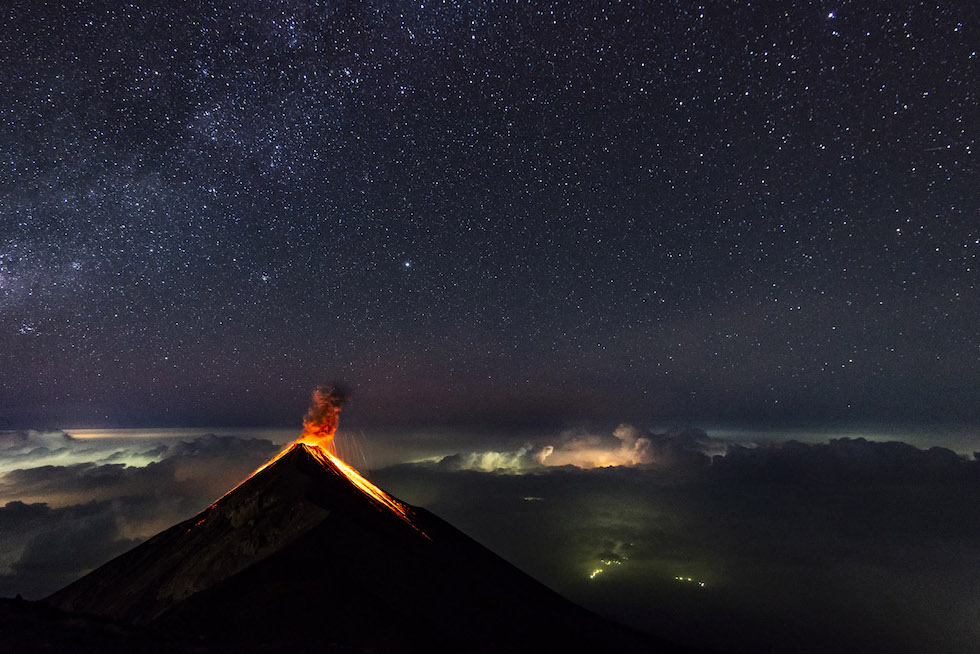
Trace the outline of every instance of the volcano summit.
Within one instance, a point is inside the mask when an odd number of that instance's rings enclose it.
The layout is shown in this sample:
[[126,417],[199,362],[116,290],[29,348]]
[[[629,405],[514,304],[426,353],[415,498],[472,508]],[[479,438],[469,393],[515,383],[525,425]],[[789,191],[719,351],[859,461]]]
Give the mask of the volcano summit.
[[426,510],[410,506],[386,494],[320,446],[299,441],[201,513],[161,533],[49,597],[47,602],[63,610],[106,617],[146,629],[167,639],[207,650],[263,651],[300,650],[393,652],[672,651],[669,647],[620,628],[568,602]]

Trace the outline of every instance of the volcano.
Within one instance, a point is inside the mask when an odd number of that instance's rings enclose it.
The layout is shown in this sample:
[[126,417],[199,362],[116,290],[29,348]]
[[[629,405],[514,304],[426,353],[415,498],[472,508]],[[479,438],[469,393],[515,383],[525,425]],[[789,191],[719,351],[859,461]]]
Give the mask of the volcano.
[[45,601],[61,610],[104,617],[158,634],[177,643],[193,644],[197,651],[222,650],[247,651],[450,652],[646,652],[675,651],[671,647],[614,625],[562,598],[428,511],[407,505],[377,488],[324,448],[301,442],[293,445],[197,516],[171,527],[52,595]]

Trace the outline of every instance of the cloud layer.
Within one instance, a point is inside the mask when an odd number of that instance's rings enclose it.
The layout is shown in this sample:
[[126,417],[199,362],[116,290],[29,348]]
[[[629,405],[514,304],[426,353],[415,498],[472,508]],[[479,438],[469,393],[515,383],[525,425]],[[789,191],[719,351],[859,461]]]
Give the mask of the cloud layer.
[[472,470],[486,472],[519,473],[538,471],[544,468],[566,466],[586,469],[619,466],[638,466],[679,471],[694,471],[709,464],[711,452],[722,452],[725,446],[721,442],[711,438],[702,430],[690,428],[677,429],[661,434],[650,432],[645,433],[632,425],[621,424],[609,434],[583,430],[569,430],[562,433],[555,439],[541,444],[528,444],[514,450],[466,452],[445,456],[438,461],[439,466],[449,470]]
[[[980,515],[980,463],[939,447],[924,451],[905,444],[842,438],[819,444],[788,442],[756,447],[731,446],[725,456],[710,453],[719,445],[702,433],[686,430],[657,435],[619,428],[613,438],[568,434],[550,451],[540,446],[515,451],[516,456],[449,457],[453,465],[405,465],[377,472],[376,481],[409,501],[419,501],[562,593],[594,609],[695,646],[739,651],[856,652],[905,651],[966,652],[980,636]],[[592,468],[613,461],[623,465]]]
[[248,475],[280,448],[267,440],[208,435],[185,441],[128,441],[96,442],[74,438],[62,432],[0,432],[1,469],[0,476],[0,562],[0,596],[43,597],[163,529],[196,513]]
[[[519,447],[476,448],[419,463],[394,465],[370,474],[373,480],[404,500],[429,508],[558,591],[595,610],[696,646],[749,651],[967,651],[980,637],[980,516],[980,462],[943,449],[844,438],[813,444],[786,442],[759,446],[727,445],[700,430],[680,429],[658,434],[623,425],[609,432],[569,431]],[[0,433],[0,595],[43,596],[140,541],[205,507],[280,449],[268,440],[207,435],[179,440],[77,440],[60,432]]]

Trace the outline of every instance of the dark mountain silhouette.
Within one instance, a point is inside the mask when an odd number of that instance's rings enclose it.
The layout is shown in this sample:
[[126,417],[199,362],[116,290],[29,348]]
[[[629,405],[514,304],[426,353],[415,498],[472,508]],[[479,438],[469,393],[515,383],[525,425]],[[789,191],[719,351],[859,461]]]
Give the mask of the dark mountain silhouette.
[[371,486],[362,486],[347,466],[317,447],[298,443],[200,514],[161,533],[51,596],[46,602],[64,611],[107,617],[177,642],[209,650],[261,651],[480,652],[667,652],[675,648],[611,624],[560,597],[431,513],[404,504]]

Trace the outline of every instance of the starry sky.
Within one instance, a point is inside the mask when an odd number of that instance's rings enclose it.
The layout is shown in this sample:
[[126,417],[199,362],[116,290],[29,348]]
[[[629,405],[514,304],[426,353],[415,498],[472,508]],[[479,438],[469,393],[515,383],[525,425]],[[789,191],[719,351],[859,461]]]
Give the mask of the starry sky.
[[580,420],[708,419],[742,423],[888,421],[980,424],[980,303],[977,286],[980,245],[975,154],[978,121],[976,17],[964,3],[744,2],[327,2],[290,0],[234,3],[9,0],[0,14],[0,427],[279,425],[298,423],[314,383],[341,378],[355,388],[350,411],[361,424],[525,426]]

